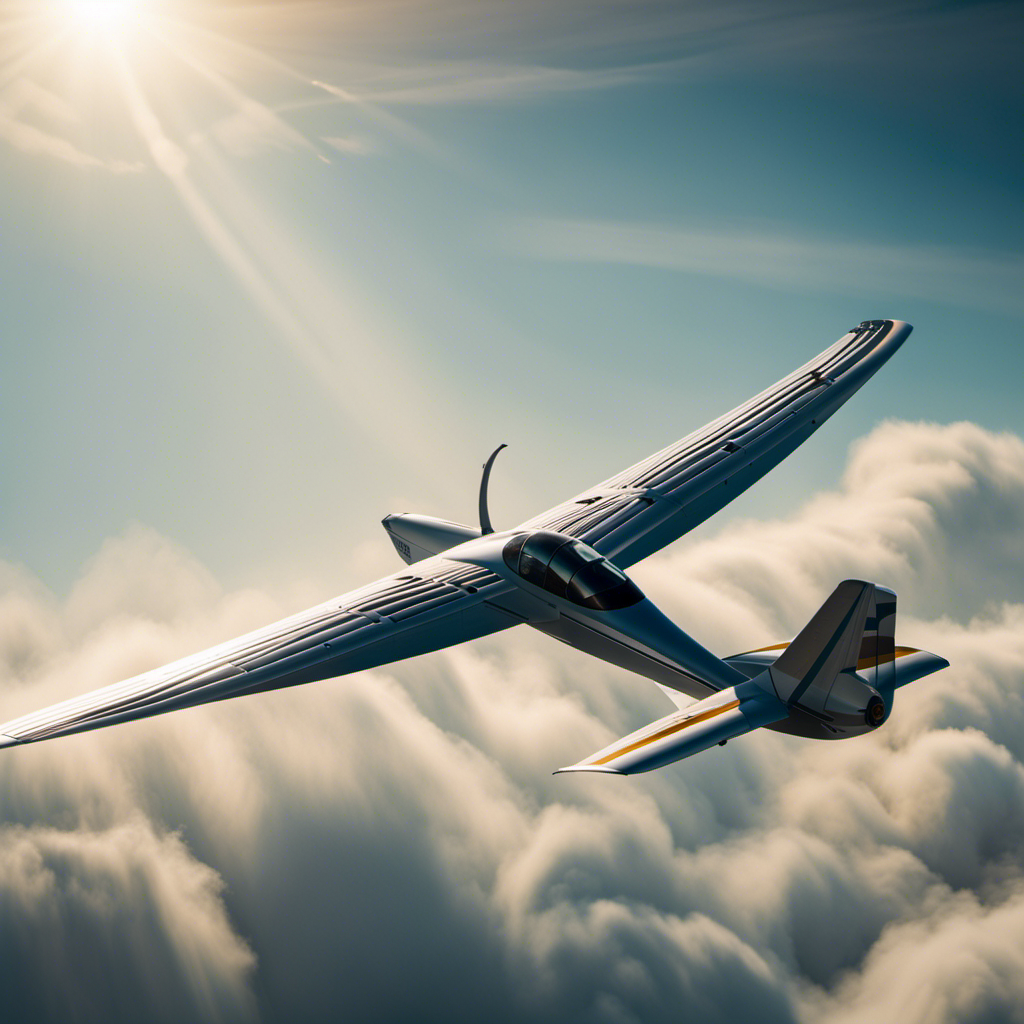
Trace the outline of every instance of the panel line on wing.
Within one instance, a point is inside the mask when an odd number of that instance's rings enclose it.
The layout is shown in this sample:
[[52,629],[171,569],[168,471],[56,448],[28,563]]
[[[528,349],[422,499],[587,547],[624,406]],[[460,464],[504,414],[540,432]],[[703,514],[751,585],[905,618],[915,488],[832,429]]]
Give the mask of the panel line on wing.
[[868,345],[878,331],[873,331],[860,339],[854,334],[849,343],[842,339],[829,349],[768,389],[694,433],[608,480],[608,485],[626,487],[643,485],[645,473],[656,472],[656,467],[686,457],[728,437],[730,427],[748,422],[751,418],[763,415],[764,411],[773,405],[785,404],[793,400],[792,394],[809,384],[812,392],[826,386],[819,375],[839,364],[840,360],[859,351]]
[[[840,391],[834,401],[824,397],[885,343],[894,327],[894,321],[870,321],[847,333],[832,346],[771,387],[711,423],[569,501],[523,523],[521,529],[549,529],[585,540],[625,567],[692,528],[758,479],[831,415],[853,391]],[[884,358],[899,345],[909,328],[902,324]],[[714,489],[730,483],[735,476],[738,486],[713,495]],[[846,378],[854,391],[863,380],[855,376]]]
[[[435,557],[416,564],[420,573],[389,577],[248,634],[157,669],[15,719],[3,725],[3,734],[19,743],[86,728],[127,715],[135,717],[155,712],[180,698],[187,698],[185,706],[247,691],[245,685],[235,686],[231,681],[275,679],[274,670],[280,666],[280,673],[308,672],[323,664],[337,664],[339,672],[345,671],[339,659],[402,633],[408,623],[445,616],[449,607],[475,606],[483,617],[482,633],[504,628],[504,623],[483,611],[481,590],[491,593],[510,584],[488,569]],[[433,649],[435,641],[424,632],[424,650]],[[473,636],[480,627],[469,625]],[[220,684],[229,684],[229,693]]]

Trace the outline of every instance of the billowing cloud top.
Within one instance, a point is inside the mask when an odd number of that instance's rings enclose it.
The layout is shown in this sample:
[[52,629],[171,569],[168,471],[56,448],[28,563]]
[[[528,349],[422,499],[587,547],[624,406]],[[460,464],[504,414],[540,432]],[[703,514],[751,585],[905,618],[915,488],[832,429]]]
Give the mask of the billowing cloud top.
[[[681,544],[636,570],[652,598],[720,654],[790,637],[842,576],[860,576],[894,587],[901,597],[899,639],[948,656],[951,669],[900,692],[892,720],[877,734],[834,745],[759,734],[655,774],[629,779],[551,776],[549,772],[666,709],[653,686],[524,631],[364,675],[186,712],[5,753],[0,766],[0,992],[13,1018],[42,1020],[459,1020],[947,1022],[1020,1020],[1024,999],[1024,613],[1019,591],[1023,567],[1024,441],[971,426],[886,423],[854,446],[840,489],[817,497],[785,521],[736,523],[714,538]],[[288,612],[286,602],[252,591],[225,594],[201,564],[141,527],[107,543],[63,602],[13,566],[1,570],[0,631],[4,718],[145,668]]]

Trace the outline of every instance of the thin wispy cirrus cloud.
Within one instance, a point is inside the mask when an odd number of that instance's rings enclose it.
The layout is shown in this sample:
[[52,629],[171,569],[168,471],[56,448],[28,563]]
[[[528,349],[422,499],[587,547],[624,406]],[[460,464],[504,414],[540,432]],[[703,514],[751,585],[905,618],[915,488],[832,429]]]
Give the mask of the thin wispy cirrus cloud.
[[[260,39],[279,34],[288,39],[328,38],[357,71],[368,53],[401,53],[403,67],[416,62],[416,56],[466,54],[468,60],[496,50],[516,56],[514,63],[549,67],[564,63],[575,68],[630,64],[643,54],[656,59],[667,51],[690,59],[709,70],[732,69],[759,59],[868,68],[892,60],[897,50],[904,65],[931,62],[936,73],[947,74],[972,70],[966,53],[982,38],[992,59],[988,66],[973,65],[974,74],[1011,73],[1014,47],[1004,32],[1017,24],[1013,0],[995,0],[967,5],[934,4],[923,0],[871,0],[867,2],[790,0],[766,5],[740,0],[730,2],[658,0],[608,0],[552,4],[539,0],[486,0],[476,3],[399,0],[384,7],[369,0],[342,4],[293,0],[261,11]],[[247,30],[246,3],[220,15],[219,24],[243,31]],[[932,61],[934,47],[942,46],[945,61]],[[905,45],[910,37],[918,42],[916,48]]]
[[[981,74],[1006,63],[1002,47],[1016,22],[1012,3],[987,2],[962,11],[908,0],[899,4],[787,3],[766,8],[748,3],[635,3],[615,0],[594,7],[533,3],[475,5],[469,17],[464,5],[409,0],[381,9],[379,4],[284,3],[271,7],[246,3],[161,5],[140,21],[147,38],[162,34],[161,44],[174,61],[188,66],[235,109],[212,129],[236,155],[251,155],[261,147],[249,145],[250,137],[279,148],[309,149],[310,141],[279,115],[295,110],[329,104],[395,106],[534,101],[564,93],[614,89],[752,69],[751,61],[798,60],[804,65],[890,62],[892,47],[899,46],[902,66],[920,57],[930,69],[971,71],[957,60],[937,60],[936,46],[949,48],[951,59],[983,41],[988,57]],[[48,77],[54,41],[19,53],[19,33],[32,24],[31,7],[16,0],[0,3],[0,34],[15,57],[7,65],[20,70],[8,106],[25,90],[47,91],[38,79]],[[136,162],[87,154],[62,135],[21,119],[3,126],[9,143],[82,165],[135,170]],[[338,80],[320,83],[302,65],[277,56],[270,39],[300,40],[314,58],[327,40],[337,48],[331,70]],[[247,78],[257,68],[268,102],[260,102],[233,82],[237,70],[227,71],[229,59],[246,67]],[[430,54],[439,39],[467,56],[436,58]],[[492,55],[494,39],[503,40],[510,59],[496,62]],[[366,59],[366,47],[376,43],[383,59]],[[76,113],[66,98],[56,97],[70,115]],[[916,45],[908,48],[898,41],[912,34]],[[386,60],[388,50],[402,58]]]
[[518,252],[541,259],[646,267],[734,280],[775,288],[802,291],[812,289],[845,294],[871,293],[914,297],[1018,314],[1024,311],[1024,257],[1019,252],[986,250],[950,245],[876,244],[795,234],[760,224],[734,230],[687,228],[642,223],[550,218],[526,220],[507,227],[506,238]]
[[[236,109],[212,129],[236,155],[251,155],[250,135],[273,146],[305,150],[310,141],[278,115],[320,105],[448,105],[533,101],[560,94],[613,89],[751,69],[750,61],[779,59],[829,63],[887,61],[893,41],[912,31],[918,45],[900,60],[913,60],[915,51],[929,50],[929,67],[949,66],[949,61],[935,61],[931,43],[945,39],[954,55],[964,49],[964,33],[985,35],[989,71],[1001,61],[999,24],[1013,19],[1012,6],[998,2],[980,5],[987,13],[934,9],[916,2],[896,4],[789,3],[766,9],[747,3],[721,4],[628,3],[617,1],[603,4],[585,20],[573,4],[554,11],[546,4],[480,5],[468,19],[459,5],[440,5],[413,0],[382,12],[377,4],[283,3],[275,9],[244,3],[218,10],[216,5],[188,4],[161,7],[158,15],[175,58],[206,78]],[[267,39],[284,31],[315,49],[329,38],[340,47],[332,69],[339,81],[320,84],[303,69],[276,56]],[[265,105],[240,90],[215,62],[194,60],[183,44],[187,41],[224,60],[226,53],[262,70],[263,86],[287,83],[304,95],[269,99]],[[74,162],[118,170],[136,163],[94,156],[77,150],[68,139],[19,120],[6,134],[9,142]],[[402,61],[370,60],[347,40],[375,39],[380,34],[402,55]],[[442,36],[471,55],[459,58],[431,58],[427,56],[448,16],[455,34]],[[508,36],[509,61],[472,55],[483,44]],[[26,5],[6,3],[0,13],[10,19]],[[46,61],[46,53],[20,61],[31,68]],[[414,30],[421,23],[433,25],[433,33]],[[43,88],[23,75],[28,87]],[[856,46],[858,37],[873,45]],[[326,96],[320,86],[333,86]]]
[[[245,28],[274,14],[242,3],[237,6],[239,39],[205,27],[201,5],[161,8],[140,22],[145,32],[131,41],[153,57],[155,37],[161,33],[159,59],[185,66],[228,106],[231,112],[175,141],[179,146],[198,145],[211,136],[232,156],[246,158],[269,149],[318,153],[316,142],[286,120],[295,111],[322,106],[342,105],[369,119],[371,126],[424,145],[425,137],[384,108],[391,105],[450,105],[537,100],[561,93],[600,90],[675,77],[685,61],[664,61],[598,68],[585,68],[472,59],[374,64],[361,59],[338,58],[333,69],[340,82],[321,81],[275,55],[273,49],[245,43]],[[0,97],[3,101],[0,136],[17,148],[74,164],[119,172],[144,169],[144,162],[96,156],[81,149],[54,125],[44,129],[39,117],[80,124],[86,119],[72,97],[60,95],[38,81],[58,83],[51,45],[12,63],[28,71],[0,82]],[[334,23],[335,5],[321,3],[305,5],[283,5],[279,13],[300,21],[313,38],[322,39]],[[236,70],[229,65],[237,60],[257,70],[265,103],[235,83]],[[104,64],[119,56],[123,63],[126,49],[116,45],[104,58]],[[187,46],[196,46],[206,57],[196,58]],[[75,41],[66,36],[60,40],[65,49]],[[17,37],[16,29],[7,25],[6,35]],[[364,154],[370,147],[343,151]]]
[[[388,33],[389,44],[405,50],[402,61],[367,61],[360,52],[338,62],[343,96],[299,98],[283,106],[284,110],[358,101],[386,106],[452,105],[537,102],[552,97],[773,71],[779,68],[826,71],[857,69],[866,88],[880,70],[885,81],[896,65],[932,76],[1010,74],[1015,56],[1006,41],[1018,23],[1012,4],[998,1],[965,11],[935,8],[915,1],[893,4],[812,4],[796,2],[767,6],[748,3],[636,3],[618,0],[598,5],[523,3],[511,5],[474,5],[472,18],[462,8],[412,1],[402,5],[404,29]],[[314,4],[307,17],[338,26],[340,46],[344,44],[343,26],[360,34],[384,27],[363,6],[344,13]],[[962,64],[962,54],[983,43],[989,58],[983,67]],[[438,37],[445,40],[444,52],[464,50],[466,56],[428,56]],[[509,58],[498,62],[492,57],[495,39],[502,40]],[[415,34],[419,18],[433,30]],[[451,32],[441,32],[446,14],[452,18]]]
[[292,108],[324,105],[333,102],[352,102],[353,98],[382,105],[458,105],[536,101],[562,94],[607,90],[645,83],[675,80],[686,62],[669,61],[591,69],[530,64],[499,63],[474,60],[448,60],[401,67],[354,68],[351,77],[354,83],[340,99],[315,98],[291,104]]
[[[56,130],[57,124],[74,125],[81,120],[74,107],[60,96],[23,77],[18,77],[0,94],[0,139],[24,153],[50,158],[80,168],[105,170],[115,174],[138,173],[144,169],[142,162],[100,157],[81,148],[65,135]],[[41,118],[52,122],[55,127],[47,128],[38,123]]]
[[351,156],[370,156],[380,152],[377,144],[365,136],[332,136],[322,136],[322,141],[338,152]]
[[[748,1020],[833,1024],[888,1020],[933,1024],[1018,1020],[1024,993],[1024,605],[995,597],[1024,572],[1019,541],[1024,494],[1024,441],[973,426],[891,423],[854,445],[841,485],[780,521],[734,523],[716,537],[679,544],[635,569],[650,596],[720,654],[792,636],[842,575],[879,580],[899,591],[898,640],[942,652],[953,667],[899,692],[891,721],[875,735],[831,745],[760,733],[657,773],[626,779],[554,777],[549,772],[666,709],[656,687],[525,630],[367,673],[4,752],[0,785],[0,906],[5,1004],[16,1016],[110,1020],[464,1020],[677,1021],[681,1008],[701,1022]],[[22,571],[4,571],[3,601],[35,629],[2,637],[5,716],[86,689],[266,621],[301,596],[221,590],[202,564],[154,532],[140,528],[104,545],[66,601],[51,596]],[[960,589],[972,575],[987,575],[989,588]],[[988,531],[976,528],[983,501]]]

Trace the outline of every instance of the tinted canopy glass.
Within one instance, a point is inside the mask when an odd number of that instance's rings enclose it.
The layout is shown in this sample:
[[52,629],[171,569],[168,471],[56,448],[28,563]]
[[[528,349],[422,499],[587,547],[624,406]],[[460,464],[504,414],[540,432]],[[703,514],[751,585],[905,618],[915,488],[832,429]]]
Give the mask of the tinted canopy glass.
[[592,548],[581,541],[546,531],[537,531],[531,534],[518,534],[507,543],[503,553],[506,564],[523,579],[573,603],[599,610],[612,610],[636,604],[643,599],[642,593],[618,568]]

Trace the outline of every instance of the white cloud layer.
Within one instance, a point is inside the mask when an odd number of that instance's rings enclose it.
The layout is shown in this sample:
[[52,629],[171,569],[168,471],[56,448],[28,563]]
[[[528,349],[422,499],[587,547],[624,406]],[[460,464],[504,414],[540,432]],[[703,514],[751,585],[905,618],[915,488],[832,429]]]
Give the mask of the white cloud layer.
[[[43,1020],[425,1020],[650,1021],[951,1022],[1021,1021],[1024,1002],[1024,552],[1024,440],[972,426],[886,423],[854,447],[840,490],[818,496],[786,521],[737,523],[709,540],[684,542],[636,570],[650,597],[721,654],[792,636],[841,577],[875,578],[900,593],[898,639],[947,655],[951,669],[899,692],[892,720],[874,736],[828,745],[762,733],[638,779],[551,777],[550,772],[667,709],[654,686],[525,631],[365,674],[1,753],[0,786],[0,979],[6,1005],[17,1018]],[[223,593],[201,564],[153,533],[140,529],[106,544],[66,601],[49,594],[21,569],[0,572],[0,659],[5,677],[2,719],[258,625],[291,609],[260,592]]]

